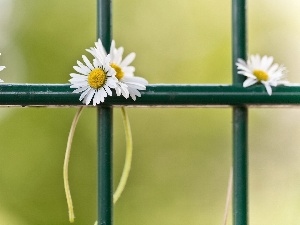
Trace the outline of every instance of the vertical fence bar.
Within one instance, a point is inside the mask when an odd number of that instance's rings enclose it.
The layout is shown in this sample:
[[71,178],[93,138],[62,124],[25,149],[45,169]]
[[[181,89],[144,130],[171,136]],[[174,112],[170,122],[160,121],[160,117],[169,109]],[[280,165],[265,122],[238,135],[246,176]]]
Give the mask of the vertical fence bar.
[[[248,174],[247,163],[248,159],[247,152],[247,148],[248,112],[248,108],[241,106],[233,107],[233,175],[234,179],[233,188],[233,217],[234,225],[247,225],[248,221],[247,211],[248,212]],[[233,85],[241,85],[245,78],[237,74],[237,70],[235,64],[238,58],[246,58],[247,41],[246,16],[246,0],[232,0],[232,55]]]
[[[111,107],[98,107],[97,111],[98,121],[98,187],[98,225],[112,225],[113,212],[112,193],[112,149],[113,115],[113,111]],[[101,40],[107,52],[109,52],[109,50],[111,39],[111,0],[97,0],[97,35]]]
[[112,146],[112,109],[109,107],[102,107],[98,109],[98,138],[99,142],[98,147],[98,224],[112,225],[113,206],[112,201],[112,150],[111,152]]
[[97,33],[97,37],[100,38],[107,52],[109,52],[111,42],[112,22],[112,13],[111,0],[97,0],[98,4],[97,5],[97,10],[98,20],[97,27],[98,25]]

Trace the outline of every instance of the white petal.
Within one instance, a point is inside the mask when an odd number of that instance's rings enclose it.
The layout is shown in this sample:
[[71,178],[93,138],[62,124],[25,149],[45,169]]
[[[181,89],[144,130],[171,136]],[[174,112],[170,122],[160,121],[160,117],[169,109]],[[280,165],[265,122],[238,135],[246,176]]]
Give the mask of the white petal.
[[129,92],[127,88],[122,87],[121,90],[123,96],[127,99],[129,96]]
[[141,77],[133,76],[131,77],[124,77],[122,80],[122,81],[127,82],[131,82],[138,83],[143,85],[147,85],[148,83],[149,82],[145,79]]
[[105,64],[105,66],[109,66],[111,62],[111,57],[109,53],[105,58],[103,64]]
[[109,87],[109,86],[106,85],[104,86],[103,87],[109,96],[112,96],[112,93]]
[[97,52],[96,48],[93,48],[93,47],[89,49],[86,49],[86,51],[93,55],[95,58],[99,57],[98,53]]
[[121,82],[119,82],[118,85],[120,89],[122,95],[127,99],[129,96],[128,86],[125,84]]
[[266,82],[262,82],[264,85],[267,91],[268,95],[270,95],[271,97],[272,93],[272,89],[270,85],[268,85],[270,84]]
[[115,57],[114,53],[115,47],[115,42],[116,41],[112,40],[110,48],[110,53],[109,53],[111,57],[111,61],[114,62],[114,57]]
[[98,91],[96,91],[94,97],[93,101],[93,105],[98,104],[100,104],[101,96],[100,97],[100,92]]
[[266,70],[264,71],[268,70],[268,69],[270,65],[273,61],[273,57],[269,57],[265,55],[265,56],[262,57],[261,62],[261,69]]
[[264,68],[263,68],[266,72],[272,64],[273,62],[273,57],[266,57],[264,64]]
[[260,55],[256,54],[257,55],[252,55],[250,58],[252,67],[254,68],[261,69],[261,60]]
[[115,57],[113,61],[114,62],[118,65],[120,65],[122,60],[122,56],[124,51],[124,49],[125,48],[121,47],[120,48],[116,50]]
[[87,78],[87,76],[85,75],[73,73],[71,73],[70,76],[74,78],[79,78],[83,77]]
[[77,59],[77,63],[79,67],[80,67],[85,71],[87,72],[85,73],[90,73],[91,69],[83,64],[83,63],[78,60]]
[[80,96],[79,100],[82,101],[82,99],[84,99],[86,95],[87,95],[90,90],[94,90],[90,88],[90,87],[86,89]]
[[141,96],[140,92],[135,89],[131,89],[130,87],[128,88],[130,95],[130,97],[135,101],[136,100],[136,96],[141,97]]
[[133,66],[129,66],[122,68],[122,69],[124,73],[134,73],[135,71],[135,67]]
[[247,72],[251,72],[251,70],[245,65],[241,65],[243,64],[236,63],[237,69],[239,70],[243,70]]
[[121,94],[121,89],[119,85],[117,85],[115,89],[117,96],[120,96]]
[[247,65],[246,61],[240,58],[237,59],[237,63],[238,63],[242,65],[247,67]]
[[82,57],[85,63],[90,70],[93,70],[95,68],[93,66],[85,55],[82,55]]
[[126,84],[132,88],[139,90],[144,90],[147,88],[143,85],[138,83],[131,82],[127,82],[124,84]]
[[258,82],[258,80],[250,78],[248,78],[244,81],[243,86],[244,87],[248,87]]
[[120,65],[121,67],[128,66],[134,59],[136,55],[135,53],[130,53],[121,63]]
[[273,74],[279,67],[280,66],[276,63],[272,65],[267,72],[269,74]]
[[99,92],[100,101],[103,102],[104,102],[105,97],[107,97],[107,94],[103,88],[101,88],[97,91]]
[[75,70],[80,73],[86,75],[88,75],[89,71],[86,70],[78,66],[73,66],[74,70]]
[[81,75],[83,76],[79,76],[73,77],[70,79],[68,80],[70,81],[74,81],[74,82],[78,81],[82,81],[87,80],[87,76]]
[[97,97],[97,90],[94,95],[93,101],[93,105],[96,106],[97,102],[96,95]]
[[104,59],[107,54],[105,49],[101,41],[101,39],[98,39],[98,40],[95,44],[96,47],[99,52],[103,57]]
[[73,93],[80,93],[86,91],[87,89],[91,89],[90,88],[89,86],[84,86],[86,87],[81,87],[73,91]]
[[111,88],[115,88],[118,81],[117,78],[113,77],[116,79],[109,78],[107,79],[106,84],[107,85]]
[[84,99],[84,103],[87,105],[89,104],[95,93],[95,90],[93,89],[91,89],[87,94]]
[[0,66],[0,71],[1,71],[7,67],[4,66]]
[[107,75],[107,76],[112,77],[114,77],[116,75],[116,71],[114,69],[110,68],[109,69]]
[[82,82],[87,81],[86,77],[80,78],[75,78],[77,77],[69,79],[69,82],[73,84],[79,83]]
[[70,88],[76,88],[85,87],[89,87],[88,82],[84,81],[80,82],[72,83],[71,84]]
[[238,71],[238,75],[239,74],[249,77],[247,78],[257,79],[257,77],[251,73],[244,71]]
[[94,58],[93,61],[93,66],[96,68],[100,68],[102,64],[99,62],[98,58]]

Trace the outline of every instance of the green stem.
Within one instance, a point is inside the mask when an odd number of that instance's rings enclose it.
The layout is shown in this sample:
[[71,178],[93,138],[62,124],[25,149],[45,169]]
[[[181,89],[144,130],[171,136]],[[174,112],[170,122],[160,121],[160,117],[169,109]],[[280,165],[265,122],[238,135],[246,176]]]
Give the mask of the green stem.
[[233,184],[233,170],[231,166],[230,172],[228,184],[227,193],[226,201],[225,206],[225,210],[224,214],[223,223],[221,224],[225,225],[227,224],[227,220],[229,211],[230,203],[232,198]]
[[[126,145],[126,153],[124,166],[120,181],[116,190],[113,196],[113,200],[114,204],[115,204],[121,195],[126,185],[131,167],[132,157],[132,149],[133,149],[131,128],[129,120],[128,115],[124,107],[121,108],[122,114],[125,133]],[[69,220],[72,224],[75,218],[74,213],[72,200],[69,186],[68,175],[68,168],[69,162],[72,143],[76,127],[80,116],[82,112],[83,107],[80,107],[74,117],[70,130],[68,138],[65,156],[63,171],[64,185],[66,196],[68,207],[69,216]],[[95,224],[97,224],[97,220],[96,222]]]
[[132,158],[132,148],[133,150],[132,143],[132,135],[128,115],[124,107],[121,107],[123,120],[124,127],[125,131],[126,145],[126,153],[124,166],[120,181],[116,190],[113,196],[113,200],[114,204],[115,204],[121,195],[125,187],[129,174],[131,166]]
[[83,109],[83,107],[80,107],[76,113],[73,119],[69,134],[67,144],[64,162],[63,171],[64,187],[67,201],[69,216],[69,220],[72,224],[73,223],[75,218],[74,213],[73,205],[70,191],[68,177],[68,168],[70,156],[71,148],[74,135],[77,124],[80,116]]

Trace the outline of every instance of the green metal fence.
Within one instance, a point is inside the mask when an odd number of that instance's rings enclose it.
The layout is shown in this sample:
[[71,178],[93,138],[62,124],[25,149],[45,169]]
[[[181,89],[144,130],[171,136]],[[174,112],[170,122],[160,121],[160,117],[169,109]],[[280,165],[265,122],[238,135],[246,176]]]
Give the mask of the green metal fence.
[[[112,216],[113,212],[112,195],[112,118],[114,106],[158,106],[162,107],[167,106],[214,106],[221,105],[233,108],[233,169],[234,173],[233,206],[233,219],[235,225],[247,225],[247,181],[248,177],[247,164],[247,141],[248,107],[262,105],[274,106],[279,105],[295,105],[300,103],[300,86],[286,87],[276,87],[271,97],[266,94],[262,85],[256,85],[246,89],[242,87],[243,76],[237,75],[235,63],[238,58],[246,58],[247,29],[246,26],[246,0],[232,0],[232,73],[233,85],[174,85],[170,84],[164,85],[148,85],[146,91],[142,91],[142,97],[134,101],[129,99],[121,98],[115,96],[107,98],[104,103],[99,106],[97,111],[98,123],[98,208],[98,224],[113,225]],[[47,106],[51,105],[56,106],[83,106],[79,99],[79,94],[73,94],[68,85],[64,84],[51,85],[49,84],[2,84],[0,87],[0,105],[16,105],[23,106],[36,105]],[[98,24],[98,36],[102,41],[107,51],[111,42],[111,0],[97,0]]]

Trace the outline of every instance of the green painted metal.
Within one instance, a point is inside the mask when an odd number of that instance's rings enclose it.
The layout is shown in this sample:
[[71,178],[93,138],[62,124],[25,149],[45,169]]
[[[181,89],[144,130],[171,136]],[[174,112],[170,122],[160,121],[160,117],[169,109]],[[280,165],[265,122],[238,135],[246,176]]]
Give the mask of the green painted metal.
[[233,158],[233,176],[234,180],[233,187],[233,215],[234,225],[247,225],[247,217],[248,207],[247,203],[248,193],[248,179],[247,158],[248,160],[247,151],[247,141],[248,119],[248,111],[246,107],[234,107],[233,112]]
[[[258,106],[265,105],[269,106],[292,105],[300,105],[300,86],[290,86],[292,87],[281,86],[274,88],[272,96],[268,96],[263,85],[257,85],[247,88],[242,88],[243,76],[237,75],[237,70],[235,64],[237,58],[245,58],[247,49],[246,8],[246,0],[232,0],[232,57],[233,85],[206,85],[190,84],[174,85],[170,84],[164,85],[148,85],[146,90],[141,92],[142,96],[135,101],[116,96],[107,97],[104,103],[97,107],[98,151],[98,225],[113,225],[112,180],[112,158],[113,106],[158,106],[162,107],[167,106],[194,106],[198,107],[209,106],[226,106],[233,107],[233,170],[234,174],[233,213],[234,225],[247,225],[248,221],[247,210],[248,212],[247,201],[248,171],[247,154],[248,106]],[[27,106],[82,106],[82,102],[79,101],[80,94],[73,94],[69,84],[0,84],[0,105]],[[111,0],[97,0],[97,37],[101,39],[107,52],[111,42],[111,21],[112,17],[111,8]]]
[[[117,96],[107,97],[102,105],[107,106],[116,106],[120,105],[135,106],[180,106],[189,105],[202,107],[203,106],[250,106],[257,106],[266,105],[270,106],[291,105],[300,105],[300,86],[290,86],[292,87],[280,86],[273,88],[272,96],[268,95],[263,85],[255,85],[248,88],[244,88],[240,85],[235,86],[227,85],[175,85],[169,84],[167,85],[148,85],[146,91],[141,91],[142,96],[138,97],[136,101]],[[70,89],[70,85],[64,84],[59,85],[43,84],[0,84],[0,105],[31,106],[82,106],[82,102],[79,101],[80,94],[75,94],[71,92],[75,89]]]
[[244,76],[238,75],[237,72],[237,68],[235,64],[238,58],[242,58],[245,59],[247,55],[247,37],[246,16],[246,0],[232,0],[232,58],[233,84],[237,85],[242,83],[244,80]]
[[[242,104],[238,106],[233,107],[233,221],[234,225],[247,225],[248,221],[248,192],[247,194],[248,186],[248,173],[247,169],[248,163],[247,151],[248,145],[247,141],[248,121],[248,109]],[[232,58],[233,80],[233,84],[237,86],[241,86],[244,80],[243,76],[237,74],[237,70],[235,63],[238,58],[246,59],[247,46],[246,11],[246,0],[232,0]],[[253,97],[257,97],[254,94]]]
[[[112,193],[113,188],[112,177],[112,151],[113,149],[112,144],[113,122],[113,110],[111,106],[101,106],[97,108],[98,118],[98,225],[113,225],[113,208]],[[97,37],[100,38],[107,52],[109,51],[111,40],[111,0],[97,0]]]
[[112,193],[112,185],[113,187],[112,178],[112,130],[113,128],[112,123],[112,119],[113,115],[111,107],[99,107],[97,111],[98,113],[98,139],[99,143],[98,144],[98,224],[112,225],[113,212]]
[[98,16],[97,23],[97,37],[100,38],[106,51],[109,52],[109,50],[111,42],[112,36],[111,38],[112,32],[112,7],[111,0],[97,0],[97,18]]

